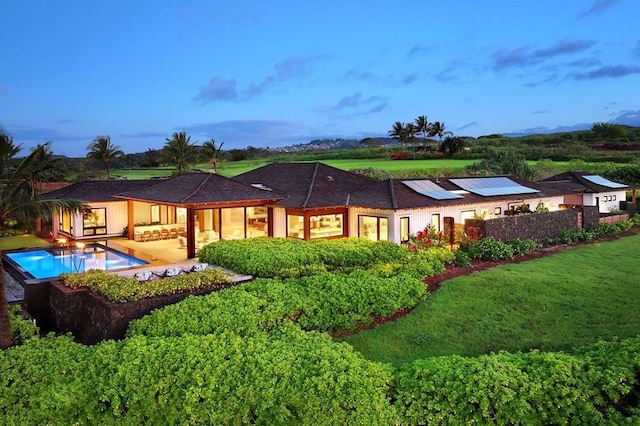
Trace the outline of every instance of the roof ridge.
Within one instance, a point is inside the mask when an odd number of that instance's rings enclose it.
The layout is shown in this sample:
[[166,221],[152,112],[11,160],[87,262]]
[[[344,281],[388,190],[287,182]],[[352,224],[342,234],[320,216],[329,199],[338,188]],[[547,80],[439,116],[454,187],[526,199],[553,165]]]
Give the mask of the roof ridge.
[[393,179],[391,178],[390,177],[388,181],[389,183],[390,193],[392,205],[393,209],[396,210],[398,209],[393,183]]
[[180,202],[183,203],[185,202],[191,197],[198,193],[198,192],[210,178],[212,174],[209,173],[201,182],[195,189],[193,192],[180,199]]
[[306,208],[311,196],[319,168],[319,162],[316,162],[315,165],[313,174],[311,180],[311,182],[308,189],[307,194],[303,203],[302,206],[303,209]]

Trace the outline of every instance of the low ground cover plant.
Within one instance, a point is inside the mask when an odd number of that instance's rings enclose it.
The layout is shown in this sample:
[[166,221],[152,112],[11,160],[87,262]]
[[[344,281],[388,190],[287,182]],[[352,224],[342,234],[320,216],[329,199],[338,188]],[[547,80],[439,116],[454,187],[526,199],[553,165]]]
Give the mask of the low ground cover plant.
[[295,239],[273,238],[264,237],[244,240],[222,240],[203,247],[199,252],[200,261],[225,267],[236,272],[266,278],[303,276],[325,271],[348,270],[355,268],[368,268],[379,262],[401,261],[406,258],[406,250],[390,242],[377,242],[356,238],[304,241]]
[[13,345],[19,345],[30,339],[35,338],[39,336],[39,332],[38,328],[32,320],[27,319],[23,316],[22,307],[19,305],[11,305],[9,309],[9,316],[11,337]]
[[61,274],[62,283],[71,288],[87,288],[92,291],[103,295],[113,302],[120,303],[138,300],[149,297],[173,294],[184,291],[210,287],[219,288],[229,285],[231,282],[229,274],[217,268],[212,268],[206,270],[140,283],[137,279],[124,277],[114,274],[109,274],[102,270],[91,270],[77,274]]

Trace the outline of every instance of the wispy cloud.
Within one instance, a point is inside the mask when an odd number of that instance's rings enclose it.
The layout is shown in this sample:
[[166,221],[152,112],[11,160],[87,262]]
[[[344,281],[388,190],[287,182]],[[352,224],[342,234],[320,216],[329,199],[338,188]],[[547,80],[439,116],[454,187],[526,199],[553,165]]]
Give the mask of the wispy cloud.
[[596,0],[591,6],[590,8],[578,14],[578,18],[583,18],[592,15],[596,15],[601,13],[615,4],[620,0]]
[[412,73],[405,76],[401,79],[401,83],[406,86],[411,84],[417,80],[418,76],[416,73]]
[[587,50],[597,43],[591,40],[563,40],[548,48],[534,49],[528,46],[522,46],[512,50],[501,49],[495,52],[493,56],[494,63],[493,68],[497,70],[513,67],[524,67],[539,64],[550,58],[578,53]]
[[588,72],[580,73],[572,73],[567,77],[577,80],[592,80],[606,78],[618,78],[640,73],[640,66],[617,65],[613,66],[604,66]]
[[310,72],[310,66],[318,57],[293,57],[284,60],[274,65],[275,72],[257,83],[253,83],[244,91],[239,90],[237,81],[233,78],[227,79],[220,77],[213,77],[206,86],[202,87],[193,100],[201,104],[206,104],[213,101],[245,101],[260,95],[273,85],[280,82],[296,79],[306,75]]
[[411,57],[428,53],[434,50],[433,49],[433,48],[421,45],[420,46],[419,44],[412,47],[407,54],[407,57]]
[[[638,40],[635,45],[635,46],[632,51],[632,55],[636,58],[640,59],[640,40]],[[1,91],[1,87],[0,89]]]
[[619,124],[623,124],[631,126],[640,126],[640,110],[622,110],[613,121]]
[[365,99],[362,94],[363,93],[357,92],[353,94],[343,97],[336,105],[331,108],[331,110],[336,111],[347,109],[365,108],[365,110],[358,113],[358,115],[366,114],[370,114],[382,111],[387,105],[386,99],[378,96],[372,96]]
[[533,114],[547,114],[551,111],[547,110],[536,110],[538,111],[533,111]]
[[205,104],[212,101],[227,100],[234,100],[238,99],[237,82],[233,79],[224,79],[220,77],[213,77],[206,86],[202,87],[194,99],[198,103]]
[[468,123],[467,123],[455,129],[455,131],[459,131],[464,130],[475,126],[479,123],[477,121],[473,121]]
[[582,58],[584,59],[580,59],[570,62],[569,61],[566,65],[573,67],[586,68],[593,67],[601,65],[601,61],[597,59],[593,58]]
[[225,148],[243,148],[247,146],[273,146],[308,141],[306,131],[301,124],[293,121],[277,120],[230,120],[221,122],[199,123],[176,127],[176,131],[184,131],[198,138],[209,138],[214,137],[216,141],[225,142]]

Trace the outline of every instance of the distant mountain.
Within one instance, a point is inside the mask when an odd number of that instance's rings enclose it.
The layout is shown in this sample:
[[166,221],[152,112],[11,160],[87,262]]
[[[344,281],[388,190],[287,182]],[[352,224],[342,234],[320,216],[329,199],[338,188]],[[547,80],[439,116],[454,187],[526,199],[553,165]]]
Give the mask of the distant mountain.
[[[311,141],[307,143],[303,143],[279,147],[275,147],[268,149],[272,152],[291,152],[314,151],[335,150],[359,148],[364,146],[361,140],[355,139],[350,139],[334,138],[332,139],[320,139]],[[397,144],[397,142],[391,138],[382,137],[380,138],[370,138],[379,140],[383,146]]]

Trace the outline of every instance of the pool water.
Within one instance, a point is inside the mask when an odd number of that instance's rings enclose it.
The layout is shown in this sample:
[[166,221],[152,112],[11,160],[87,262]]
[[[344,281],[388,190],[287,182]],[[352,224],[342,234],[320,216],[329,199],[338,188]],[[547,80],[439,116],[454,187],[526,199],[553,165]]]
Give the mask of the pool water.
[[4,255],[23,272],[37,279],[52,278],[64,273],[80,273],[91,269],[112,270],[122,269],[146,264],[147,262],[122,253],[101,245],[97,244],[88,246],[83,249],[56,248],[40,249],[8,253]]

